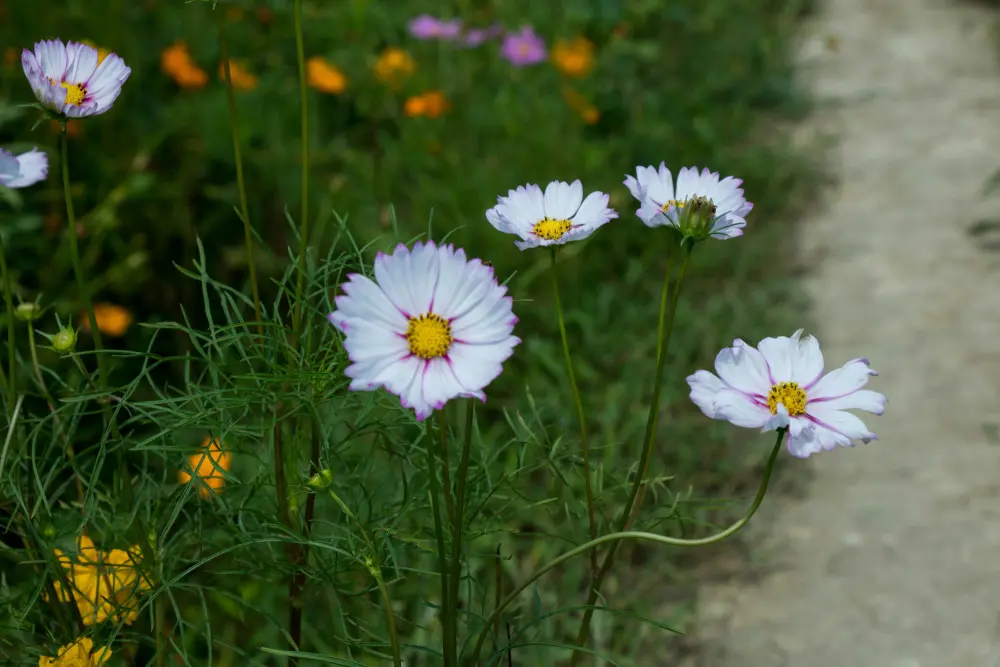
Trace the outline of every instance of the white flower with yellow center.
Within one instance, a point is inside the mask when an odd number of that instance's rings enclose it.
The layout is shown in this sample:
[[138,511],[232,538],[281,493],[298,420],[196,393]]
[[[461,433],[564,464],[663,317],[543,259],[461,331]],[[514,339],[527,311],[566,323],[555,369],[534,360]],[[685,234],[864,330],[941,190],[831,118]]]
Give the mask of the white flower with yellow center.
[[45,40],[36,43],[33,52],[26,49],[22,52],[22,67],[34,93],[41,104],[54,112],[76,118],[100,114],[109,110],[119,94],[131,71],[117,54],[111,53],[102,58],[95,47],[71,41],[65,44],[60,40]]
[[824,376],[824,360],[817,340],[799,330],[790,337],[764,338],[756,349],[739,339],[718,354],[715,361],[716,375],[701,369],[686,379],[691,388],[690,397],[706,416],[730,422],[741,427],[769,430],[785,427],[789,429],[787,446],[791,454],[801,458],[840,446],[852,446],[855,439],[866,443],[877,438],[859,418],[845,410],[859,409],[881,416],[887,399],[881,394],[864,388],[870,376],[877,375],[865,358],[855,359]]
[[558,181],[550,182],[544,192],[537,185],[529,184],[510,191],[506,197],[498,196],[498,204],[486,212],[486,219],[499,231],[519,236],[523,240],[514,242],[520,250],[534,247],[557,245],[585,238],[601,226],[618,217],[616,212],[608,207],[609,195],[599,192],[593,192],[584,199],[581,181],[577,180],[570,184]]
[[43,180],[47,177],[48,169],[48,159],[45,153],[36,148],[16,156],[8,151],[0,148],[0,186],[11,188],[22,188],[30,186]]
[[411,250],[400,244],[392,255],[378,254],[374,263],[375,280],[353,273],[335,301],[337,308],[327,319],[345,335],[344,346],[352,363],[346,370],[351,390],[371,390],[381,387],[400,397],[403,406],[414,409],[420,421],[454,397],[475,397],[485,402],[484,388],[502,372],[502,366],[520,340],[511,334],[517,320],[512,311],[512,298],[506,295],[506,287],[499,285],[491,268],[477,259],[467,260],[464,250],[418,242]]
[[651,166],[637,167],[636,176],[627,176],[624,182],[631,194],[641,203],[637,215],[648,227],[672,226],[686,233],[691,230],[682,229],[686,220],[685,211],[694,204],[706,214],[708,223],[701,232],[704,237],[726,239],[741,236],[746,223],[746,217],[754,206],[744,198],[741,180],[730,176],[720,180],[719,174],[711,172],[706,168],[699,173],[697,167],[681,168],[675,185],[671,171],[662,162],[658,170]]

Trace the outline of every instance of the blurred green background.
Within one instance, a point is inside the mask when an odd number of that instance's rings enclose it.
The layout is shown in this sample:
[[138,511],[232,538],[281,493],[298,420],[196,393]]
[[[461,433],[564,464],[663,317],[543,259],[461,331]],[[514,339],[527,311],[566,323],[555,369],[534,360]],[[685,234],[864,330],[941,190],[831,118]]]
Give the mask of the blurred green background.
[[[791,50],[796,23],[810,8],[805,0],[565,0],[556,4],[522,1],[325,0],[306,2],[305,54],[318,59],[309,93],[312,222],[318,257],[329,246],[341,216],[359,244],[384,249],[424,234],[453,241],[493,263],[512,288],[523,343],[490,393],[490,407],[530,412],[532,425],[575,444],[576,425],[564,376],[547,277],[548,252],[521,252],[482,215],[500,195],[522,183],[582,179],[585,190],[609,191],[620,218],[562,254],[560,270],[570,335],[594,443],[609,486],[621,481],[638,456],[655,355],[655,329],[667,234],[643,227],[622,181],[637,165],[702,166],[743,179],[747,199],[755,203],[744,238],[699,246],[684,289],[664,385],[662,431],[653,473],[670,476],[684,519],[672,529],[687,533],[727,515],[724,500],[756,484],[761,449],[728,426],[707,422],[687,399],[686,374],[710,364],[717,350],[737,336],[753,341],[768,335],[786,335],[802,324],[803,301],[793,276],[794,213],[809,201],[816,175],[810,158],[792,151],[787,127],[809,109],[792,79]],[[220,75],[219,25],[228,38],[236,93],[258,275],[269,304],[295,238],[300,203],[299,95],[290,1],[270,0],[219,3],[140,0],[64,0],[41,11],[33,0],[2,0],[0,9],[4,54],[0,84],[0,144],[12,151],[37,145],[57,164],[57,130],[18,105],[33,101],[19,63],[20,50],[43,38],[87,40],[123,56],[133,72],[112,112],[71,126],[70,166],[84,260],[96,301],[119,305],[138,322],[180,320],[182,306],[200,301],[197,283],[181,276],[174,265],[190,266],[200,237],[215,280],[245,285],[247,262],[237,204],[231,125]],[[61,184],[54,177],[32,190],[2,193],[9,203],[0,219],[18,293],[26,300],[39,298],[64,320],[77,321],[81,307],[69,262]],[[481,28],[532,25],[550,48],[546,62],[519,68],[502,59],[497,38],[476,47],[408,35],[407,22],[424,12]],[[683,575],[674,558],[633,550],[631,563],[648,565],[607,590],[618,605],[658,605]],[[152,333],[134,325],[110,342],[119,349],[146,350]],[[123,381],[137,374],[132,361],[119,359],[113,372]],[[155,351],[169,355],[182,340],[160,336]],[[495,418],[489,428],[510,435],[507,423]],[[185,308],[197,325],[201,306]],[[563,582],[570,590],[581,583],[569,575]]]

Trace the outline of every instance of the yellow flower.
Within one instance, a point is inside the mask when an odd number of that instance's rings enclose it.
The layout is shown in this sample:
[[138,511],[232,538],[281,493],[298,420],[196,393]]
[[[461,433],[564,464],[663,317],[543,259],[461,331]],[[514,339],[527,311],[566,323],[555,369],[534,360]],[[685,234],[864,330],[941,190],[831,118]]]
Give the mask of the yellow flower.
[[204,87],[207,83],[208,78],[206,73],[195,64],[184,42],[175,42],[164,50],[161,55],[161,68],[182,88],[196,89]]
[[110,54],[110,50],[98,46],[91,41],[87,40],[82,40],[81,43],[89,46],[97,50],[98,54],[98,65]]
[[[229,63],[230,65],[230,74],[232,85],[235,90],[253,90],[257,85],[259,79],[252,74],[239,62],[231,59]],[[219,72],[220,79],[224,81],[226,80],[224,63],[220,63]]]
[[404,104],[404,113],[408,116],[412,117],[421,116],[426,116],[430,118],[436,118],[443,114],[449,107],[447,100],[442,92],[437,90],[433,90],[407,99]]
[[[113,337],[119,337],[124,335],[133,321],[133,316],[127,309],[121,306],[109,303],[96,303],[94,307],[94,315],[100,332]],[[87,314],[83,313],[80,317],[80,328],[86,331],[90,332],[90,322]]]
[[307,62],[307,81],[310,86],[322,92],[334,94],[342,93],[347,87],[347,78],[340,70],[319,56],[310,58]]
[[38,663],[39,667],[100,667],[110,658],[111,652],[110,648],[103,647],[94,652],[92,639],[88,637],[83,637],[70,644],[60,647],[57,657],[40,656]]
[[75,560],[60,550],[55,548],[54,553],[64,570],[65,579],[69,586],[68,591],[62,581],[54,582],[58,598],[65,602],[74,602],[85,625],[91,625],[109,620],[131,624],[138,617],[138,594],[151,588],[150,582],[138,571],[141,558],[138,546],[128,550],[114,549],[107,552],[98,551],[89,536],[81,535],[77,541],[77,555]]
[[553,46],[550,57],[555,67],[566,76],[575,77],[582,77],[589,73],[593,66],[594,56],[594,45],[586,38],[578,36],[571,40],[558,40]]
[[188,460],[189,471],[183,470],[179,472],[178,477],[181,484],[186,484],[192,480],[192,471],[198,478],[198,485],[199,493],[202,498],[208,498],[211,494],[220,492],[226,483],[223,471],[229,472],[231,464],[231,454],[227,451],[223,450],[221,442],[216,438],[206,437],[201,447],[204,451],[191,455]]
[[374,68],[376,77],[385,83],[394,86],[413,73],[415,69],[415,64],[409,53],[397,48],[388,48],[382,52],[376,61]]

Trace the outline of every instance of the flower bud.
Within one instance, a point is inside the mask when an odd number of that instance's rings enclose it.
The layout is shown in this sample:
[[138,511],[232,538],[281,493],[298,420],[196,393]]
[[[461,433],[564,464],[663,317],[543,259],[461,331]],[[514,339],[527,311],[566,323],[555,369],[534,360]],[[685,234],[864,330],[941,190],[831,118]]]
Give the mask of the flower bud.
[[15,309],[15,316],[19,319],[26,322],[37,320],[42,314],[43,310],[39,305],[33,302],[25,302],[18,305]]
[[696,196],[685,203],[678,219],[678,227],[683,236],[696,242],[708,238],[714,226],[716,217],[716,207],[712,200],[703,196]]
[[64,328],[50,338],[53,349],[61,353],[68,353],[74,350],[77,338],[75,330],[71,328]]
[[324,490],[328,488],[332,485],[334,476],[332,471],[329,469],[324,469],[312,477],[307,483],[310,488],[317,491]]

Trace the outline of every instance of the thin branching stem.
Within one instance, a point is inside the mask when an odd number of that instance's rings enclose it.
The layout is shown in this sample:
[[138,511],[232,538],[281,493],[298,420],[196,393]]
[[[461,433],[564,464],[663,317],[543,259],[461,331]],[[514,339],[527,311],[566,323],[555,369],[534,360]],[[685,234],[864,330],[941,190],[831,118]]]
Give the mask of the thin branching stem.
[[302,23],[302,0],[295,0],[293,9],[294,19],[294,27],[299,79],[301,118],[300,123],[301,145],[301,208],[299,248],[293,321],[293,332],[296,337],[300,336],[302,323],[304,280],[307,267],[307,257],[309,245],[310,220],[309,215],[309,130],[308,95]]
[[[441,491],[437,476],[434,449],[434,440],[428,427],[425,437],[427,465],[427,472],[430,484],[430,494],[436,539],[438,544],[438,566],[441,588],[443,641],[442,649],[445,667],[457,667],[456,640],[452,632],[453,624],[451,618],[452,614],[450,608],[450,584],[447,554],[444,533],[444,523],[441,515],[439,498]],[[446,432],[442,410],[442,431]]]

